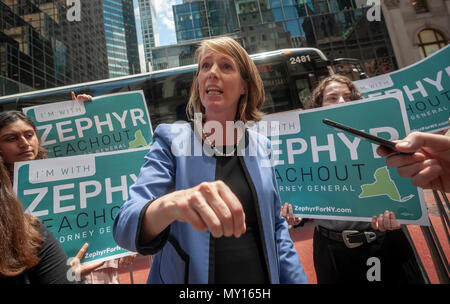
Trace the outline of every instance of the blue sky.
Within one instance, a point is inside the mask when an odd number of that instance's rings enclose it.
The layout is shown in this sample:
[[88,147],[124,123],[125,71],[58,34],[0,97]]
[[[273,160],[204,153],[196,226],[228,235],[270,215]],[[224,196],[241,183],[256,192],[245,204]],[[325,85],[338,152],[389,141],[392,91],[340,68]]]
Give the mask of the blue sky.
[[154,2],[157,18],[158,29],[159,35],[159,45],[161,46],[165,45],[176,44],[175,26],[174,26],[172,6],[178,4],[182,3],[182,0],[151,0]]

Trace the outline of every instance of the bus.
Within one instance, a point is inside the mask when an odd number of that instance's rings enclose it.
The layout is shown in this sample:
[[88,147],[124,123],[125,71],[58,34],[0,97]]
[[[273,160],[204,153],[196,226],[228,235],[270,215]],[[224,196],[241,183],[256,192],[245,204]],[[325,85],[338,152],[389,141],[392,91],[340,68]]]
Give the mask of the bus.
[[[139,90],[143,90],[150,115],[153,129],[160,123],[168,123],[187,119],[185,111],[194,75],[197,68],[197,64],[175,68],[122,77],[35,91],[0,97],[0,111],[11,110],[20,110],[25,107],[70,100],[72,90],[77,94],[89,94],[94,97],[100,95]],[[256,54],[250,56],[258,68],[264,84],[266,98],[262,111],[267,114],[301,108],[313,89],[320,80],[334,73],[332,67],[333,63],[318,49],[312,48],[290,48]],[[363,75],[362,70],[351,75]]]
[[[25,107],[70,100],[72,90],[77,94],[89,94],[93,97],[108,94],[140,90],[143,91],[151,118],[153,131],[161,123],[169,123],[187,119],[185,110],[187,103],[193,78],[197,68],[197,64],[146,73],[71,85],[43,90],[34,91],[0,97],[0,111],[13,110],[21,110]],[[261,75],[264,85],[266,98],[263,109],[264,113],[268,114],[302,108],[304,103],[314,87],[324,78],[334,73],[343,74],[353,80],[367,78],[358,59],[348,58],[329,60],[320,50],[313,48],[291,48],[251,55]],[[421,253],[425,248],[419,248]]]

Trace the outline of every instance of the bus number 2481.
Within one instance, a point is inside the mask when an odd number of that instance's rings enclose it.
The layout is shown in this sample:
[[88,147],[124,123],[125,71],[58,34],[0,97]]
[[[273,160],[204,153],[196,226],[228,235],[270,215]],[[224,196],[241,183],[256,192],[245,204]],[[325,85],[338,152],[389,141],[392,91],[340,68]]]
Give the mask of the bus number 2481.
[[309,62],[311,62],[311,58],[310,55],[305,55],[307,56],[301,56],[291,57],[289,58],[290,62],[292,65],[304,63]]

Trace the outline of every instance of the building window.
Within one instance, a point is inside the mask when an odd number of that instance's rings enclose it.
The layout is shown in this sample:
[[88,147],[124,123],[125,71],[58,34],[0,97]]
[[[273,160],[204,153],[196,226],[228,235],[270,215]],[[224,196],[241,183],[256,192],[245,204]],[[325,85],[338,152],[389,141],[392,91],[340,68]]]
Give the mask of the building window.
[[419,46],[419,50],[421,55],[421,58],[425,58],[443,47],[448,43],[442,33],[434,29],[423,29],[418,35]]
[[418,14],[429,12],[428,6],[426,0],[412,0],[411,3],[413,6],[417,15]]

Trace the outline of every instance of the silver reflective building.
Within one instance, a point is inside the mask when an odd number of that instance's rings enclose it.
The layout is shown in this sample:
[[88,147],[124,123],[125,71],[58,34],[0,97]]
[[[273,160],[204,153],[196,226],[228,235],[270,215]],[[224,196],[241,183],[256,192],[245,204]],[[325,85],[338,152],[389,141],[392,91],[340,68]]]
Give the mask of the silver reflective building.
[[155,46],[159,45],[159,37],[157,27],[157,21],[155,8],[153,0],[138,0],[141,27],[144,52],[146,67],[148,71],[151,70],[152,50]]

